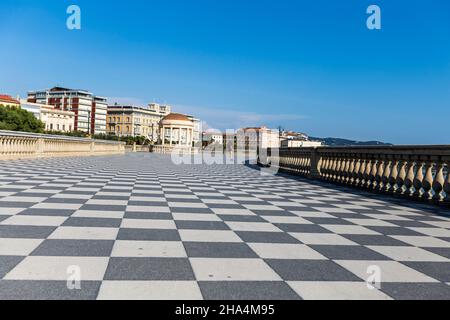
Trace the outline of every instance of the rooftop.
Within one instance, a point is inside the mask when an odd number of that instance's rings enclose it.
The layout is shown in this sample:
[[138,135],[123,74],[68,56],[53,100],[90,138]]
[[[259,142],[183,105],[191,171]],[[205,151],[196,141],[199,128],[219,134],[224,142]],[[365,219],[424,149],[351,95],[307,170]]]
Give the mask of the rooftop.
[[21,103],[17,100],[8,95],[4,94],[0,94],[0,101],[16,104],[20,104]]

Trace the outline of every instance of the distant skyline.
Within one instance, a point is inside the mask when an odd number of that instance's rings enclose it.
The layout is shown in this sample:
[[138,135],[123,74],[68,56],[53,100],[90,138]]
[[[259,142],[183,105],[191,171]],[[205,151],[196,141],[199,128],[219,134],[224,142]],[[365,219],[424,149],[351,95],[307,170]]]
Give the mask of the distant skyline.
[[[132,0],[128,1],[86,0],[3,0],[0,8],[1,60],[0,93],[25,96],[27,91],[48,88],[56,85],[85,89],[111,100],[144,104],[155,101],[172,105],[174,111],[196,115],[213,128],[227,129],[256,125],[278,126],[307,133],[312,136],[345,138],[355,140],[376,140],[398,144],[450,144],[450,2],[446,0],[389,1],[385,0],[310,1],[292,0],[238,0],[219,1],[203,0]],[[366,26],[366,8],[373,3],[381,7],[383,29],[370,31]],[[72,3],[81,7],[82,29],[71,31],[66,28],[66,9]]]

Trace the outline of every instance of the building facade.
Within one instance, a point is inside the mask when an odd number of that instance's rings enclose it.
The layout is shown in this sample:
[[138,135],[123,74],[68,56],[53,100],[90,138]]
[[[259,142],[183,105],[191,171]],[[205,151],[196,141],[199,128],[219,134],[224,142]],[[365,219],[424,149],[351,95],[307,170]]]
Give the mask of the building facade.
[[281,143],[281,148],[298,148],[315,147],[319,147],[323,146],[322,142],[310,141],[302,140],[298,140],[291,139],[287,140],[283,140]]
[[34,116],[45,124],[45,130],[50,131],[66,132],[70,132],[74,131],[75,112],[70,111],[66,111],[54,108],[54,106],[35,103],[27,102],[27,100],[21,99],[21,108],[29,112],[33,113]]
[[160,129],[160,122],[166,115],[170,114],[171,108],[170,106],[162,106],[153,103],[148,105],[147,107],[141,107],[129,105],[117,105],[108,106],[107,113],[107,126],[106,130],[108,134],[114,134],[118,136],[130,136],[134,137],[139,136],[144,136],[154,143],[158,142]]
[[8,95],[0,94],[0,105],[2,105],[6,107],[18,107],[20,106],[20,102],[17,100]]
[[262,127],[244,128],[237,131],[237,148],[253,149],[262,148],[260,149],[276,148],[280,148],[280,134],[279,130],[275,129],[270,129],[264,126]]
[[207,130],[207,131],[203,133],[203,141],[207,142],[208,143],[220,144],[224,144],[224,135],[222,132],[215,130]]
[[71,89],[59,87],[55,87],[47,90],[29,92],[27,101],[31,103],[36,103],[54,106],[57,110],[74,112],[75,116],[73,125],[74,131],[81,131],[92,135],[95,134],[105,134],[106,132],[107,99],[102,97],[96,96],[86,90]]

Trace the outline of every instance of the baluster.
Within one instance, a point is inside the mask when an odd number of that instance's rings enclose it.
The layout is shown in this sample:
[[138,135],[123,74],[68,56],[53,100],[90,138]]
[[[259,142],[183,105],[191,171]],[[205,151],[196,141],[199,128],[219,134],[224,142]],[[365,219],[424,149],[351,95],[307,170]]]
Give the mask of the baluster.
[[423,171],[425,164],[424,162],[419,160],[419,161],[417,164],[417,171],[415,177],[413,181],[413,185],[415,189],[415,192],[413,193],[413,197],[417,199],[421,198],[422,194],[422,183],[424,178]]
[[328,175],[327,180],[330,181],[331,181],[333,172],[333,168],[335,164],[335,160],[333,156],[331,154],[330,157],[330,162],[328,170]]
[[346,160],[345,155],[341,154],[340,157],[340,164],[338,172],[338,178],[337,182],[340,184],[343,183],[345,167],[346,165]]
[[375,190],[375,189],[377,185],[376,176],[378,171],[379,161],[380,160],[374,159],[372,161],[372,165],[369,177],[370,183],[367,187],[368,187],[368,189],[372,191]]
[[352,185],[353,175],[353,174],[355,167],[355,160],[350,154],[349,165],[349,166],[347,174],[346,184],[351,185]]
[[365,182],[364,178],[364,174],[366,169],[367,164],[367,160],[366,159],[362,159],[361,161],[361,165],[358,172],[358,182],[357,187],[363,188]]
[[384,170],[382,178],[382,181],[383,185],[380,191],[384,192],[384,193],[388,192],[389,188],[389,177],[391,176],[391,172],[392,160],[389,159],[389,155],[387,161],[386,159],[386,164]]
[[396,189],[396,183],[398,175],[398,172],[399,160],[398,160],[394,158],[392,162],[391,174],[390,175],[388,180],[389,184],[389,187],[387,192],[391,194],[395,193]]
[[407,173],[404,183],[405,189],[403,193],[406,196],[412,196],[413,192],[412,187],[413,189],[413,184],[415,172],[415,163],[412,159],[407,162],[407,170],[406,168]]
[[436,173],[432,186],[432,188],[434,192],[433,201],[437,203],[441,202],[441,200],[443,200],[441,193],[443,190],[444,185],[445,181],[444,174],[444,163],[440,160],[436,167]]
[[331,165],[330,167],[328,181],[333,181],[334,179],[335,173],[335,169],[337,165],[337,160],[334,154],[331,155],[332,159]]
[[343,174],[343,169],[345,165],[345,159],[342,154],[338,154],[339,159],[339,163],[337,168],[337,172],[336,181],[337,183],[341,183],[342,182]]
[[446,194],[444,199],[444,203],[445,201],[446,205],[450,205],[450,170],[449,161],[447,161],[446,165],[447,177],[444,184],[444,188],[443,189]]
[[399,172],[396,181],[396,188],[395,193],[398,194],[403,194],[404,192],[404,185],[407,173],[407,165],[408,165],[407,161],[403,160],[399,160],[400,166]]
[[434,162],[430,160],[426,162],[426,168],[425,175],[424,179],[422,183],[422,186],[425,191],[421,197],[425,200],[432,200],[433,196],[432,191],[431,193],[433,182],[433,174]]
[[352,159],[348,156],[350,155],[346,155],[346,157],[344,169],[342,183],[347,185],[350,177],[350,171]]
[[373,159],[369,158],[367,161],[366,168],[364,174],[364,183],[363,188],[367,189],[370,187],[371,183],[371,178],[370,180],[371,175],[371,171],[373,166]]
[[322,170],[321,169],[322,175],[322,179],[326,180],[328,179],[329,169],[331,161],[328,155],[325,155],[325,161]]
[[359,155],[355,155],[356,159],[355,160],[355,168],[352,175],[352,186],[357,186],[359,183],[359,173],[361,166],[361,159],[357,156]]
[[382,159],[378,161],[378,165],[377,170],[375,177],[376,184],[374,188],[374,191],[377,192],[381,191],[382,187],[382,178],[385,167],[385,161],[386,160]]

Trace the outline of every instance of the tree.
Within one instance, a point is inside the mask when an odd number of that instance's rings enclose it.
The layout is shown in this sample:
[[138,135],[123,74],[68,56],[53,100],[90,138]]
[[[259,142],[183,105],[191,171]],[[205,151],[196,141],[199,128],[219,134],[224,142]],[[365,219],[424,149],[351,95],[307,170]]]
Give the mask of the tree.
[[0,130],[21,131],[26,132],[39,133],[43,133],[45,125],[42,121],[37,119],[32,113],[22,109],[19,107],[10,106],[6,106],[0,105]]

